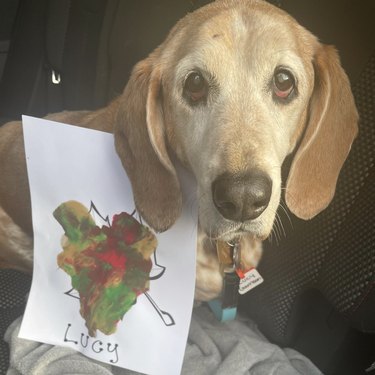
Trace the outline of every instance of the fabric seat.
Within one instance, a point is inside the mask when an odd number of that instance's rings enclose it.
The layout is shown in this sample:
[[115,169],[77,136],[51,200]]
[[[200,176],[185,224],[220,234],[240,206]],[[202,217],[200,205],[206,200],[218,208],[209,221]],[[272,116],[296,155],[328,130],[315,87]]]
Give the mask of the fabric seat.
[[[335,44],[339,49],[343,64],[350,77],[361,118],[359,136],[342,171],[334,200],[328,209],[309,222],[303,222],[280,208],[283,228],[276,228],[273,240],[266,242],[264,256],[258,270],[266,281],[240,299],[241,308],[258,323],[262,331],[271,341],[280,345],[294,347],[310,358],[327,374],[357,374],[371,359],[375,362],[375,261],[374,216],[375,188],[374,163],[375,141],[375,61],[373,37],[375,33],[375,7],[372,0],[356,1],[333,1],[284,0],[273,2],[289,12],[325,42]],[[66,109],[93,109],[103,106],[120,93],[128,78],[133,65],[145,56],[163,40],[167,32],[180,17],[210,1],[179,1],[165,0],[154,2],[143,0],[79,0],[63,2],[56,0],[20,0],[19,8],[8,57],[0,85],[0,118],[19,119],[21,114],[39,116]],[[30,277],[8,270],[0,270],[0,326],[2,334],[11,321],[23,313],[24,299],[30,284]],[[2,343],[0,349],[0,372],[5,371],[7,364],[6,345]],[[52,71],[62,79],[59,84],[52,83]],[[285,177],[289,167],[285,163]]]
[[[375,6],[368,2],[363,2],[359,8],[356,2],[315,2],[286,0],[282,2],[285,8],[326,42],[334,43],[340,52],[344,66],[349,76],[360,116],[360,131],[341,173],[334,199],[330,206],[313,220],[305,222],[296,218],[285,208],[278,211],[284,226],[279,228],[272,241],[268,241],[259,270],[266,282],[240,300],[242,308],[252,316],[269,339],[283,346],[293,346],[305,354],[327,374],[357,374],[359,367],[363,370],[375,360],[375,215],[375,172],[374,168],[375,138],[375,50],[373,42]],[[358,51],[356,55],[351,54],[353,50]]]

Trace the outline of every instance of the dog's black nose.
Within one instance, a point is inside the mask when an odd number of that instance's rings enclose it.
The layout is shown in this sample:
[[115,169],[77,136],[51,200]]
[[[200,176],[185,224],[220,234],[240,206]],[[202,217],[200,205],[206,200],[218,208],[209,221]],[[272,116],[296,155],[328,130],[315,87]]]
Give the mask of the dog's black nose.
[[257,218],[267,207],[271,198],[272,188],[272,182],[269,176],[259,169],[254,169],[242,174],[224,174],[215,179],[212,185],[212,193],[214,204],[223,217],[232,221],[243,222]]

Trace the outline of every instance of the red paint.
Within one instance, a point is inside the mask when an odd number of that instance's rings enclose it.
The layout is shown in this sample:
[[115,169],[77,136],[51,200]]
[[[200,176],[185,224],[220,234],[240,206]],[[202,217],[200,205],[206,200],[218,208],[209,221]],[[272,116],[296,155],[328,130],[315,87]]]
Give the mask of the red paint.
[[124,270],[125,270],[126,260],[126,256],[115,249],[111,248],[113,249],[106,250],[105,252],[97,253],[96,252],[94,256],[103,261],[109,264],[114,268],[118,268]]

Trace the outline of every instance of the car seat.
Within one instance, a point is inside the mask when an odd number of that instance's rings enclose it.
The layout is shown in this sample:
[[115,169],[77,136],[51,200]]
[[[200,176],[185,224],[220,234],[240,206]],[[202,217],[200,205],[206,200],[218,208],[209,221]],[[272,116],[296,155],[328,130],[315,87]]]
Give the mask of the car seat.
[[[306,355],[326,374],[364,374],[375,360],[375,173],[374,165],[375,149],[375,25],[373,21],[375,14],[375,4],[370,1],[358,3],[353,1],[326,1],[284,0],[281,5],[305,26],[321,38],[322,42],[335,44],[340,52],[342,63],[350,78],[360,118],[360,131],[341,173],[334,199],[327,209],[310,221],[299,220],[288,211],[285,204],[279,212],[284,228],[279,227],[272,241],[267,241],[259,270],[266,282],[241,298],[241,306],[259,325],[263,333],[272,341],[284,346],[292,346]],[[289,163],[285,163],[285,177]]]
[[[240,298],[240,310],[252,317],[270,340],[282,346],[294,347],[308,357],[326,374],[362,374],[375,360],[375,266],[374,183],[375,121],[374,117],[375,93],[374,3],[370,0],[359,2],[353,0],[337,1],[280,0],[273,2],[293,15],[324,42],[335,44],[340,52],[343,65],[349,75],[360,115],[360,132],[340,177],[335,197],[329,208],[310,221],[302,221],[281,209],[279,213],[283,223],[271,241],[266,241],[264,256],[258,269],[266,282]],[[121,92],[129,77],[132,66],[160,43],[174,23],[185,14],[209,1],[164,0],[155,2],[143,0],[19,0],[18,10],[0,85],[0,123],[10,119],[19,119],[21,114],[40,116],[66,109],[94,109],[105,105]],[[30,277],[11,270],[0,270],[0,335],[23,310],[26,294],[30,285]],[[8,361],[6,344],[0,343],[0,372],[6,371]],[[288,171],[288,160],[284,166],[284,178]]]

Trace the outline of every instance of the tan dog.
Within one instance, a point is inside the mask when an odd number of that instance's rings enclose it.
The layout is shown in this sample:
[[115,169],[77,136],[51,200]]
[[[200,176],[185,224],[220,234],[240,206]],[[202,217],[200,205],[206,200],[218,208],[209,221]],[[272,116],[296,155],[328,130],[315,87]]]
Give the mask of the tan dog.
[[[320,44],[315,37],[283,11],[260,0],[219,0],[185,17],[174,27],[165,41],[149,57],[137,64],[122,95],[106,108],[93,112],[67,112],[50,116],[54,120],[114,133],[116,148],[131,181],[137,208],[148,223],[157,231],[168,230],[179,216],[182,202],[180,187],[172,157],[176,157],[195,174],[198,186],[199,219],[200,231],[198,245],[196,298],[202,300],[211,299],[221,292],[222,282],[215,241],[241,241],[243,267],[255,266],[261,254],[261,241],[271,233],[281,196],[281,166],[286,156],[297,148],[285,188],[285,199],[290,210],[300,218],[310,219],[326,207],[333,197],[338,175],[357,133],[358,117],[348,79],[340,65],[335,49]],[[32,234],[30,204],[21,123],[9,123],[0,130],[0,246],[3,263],[22,270],[30,270],[32,263]]]

